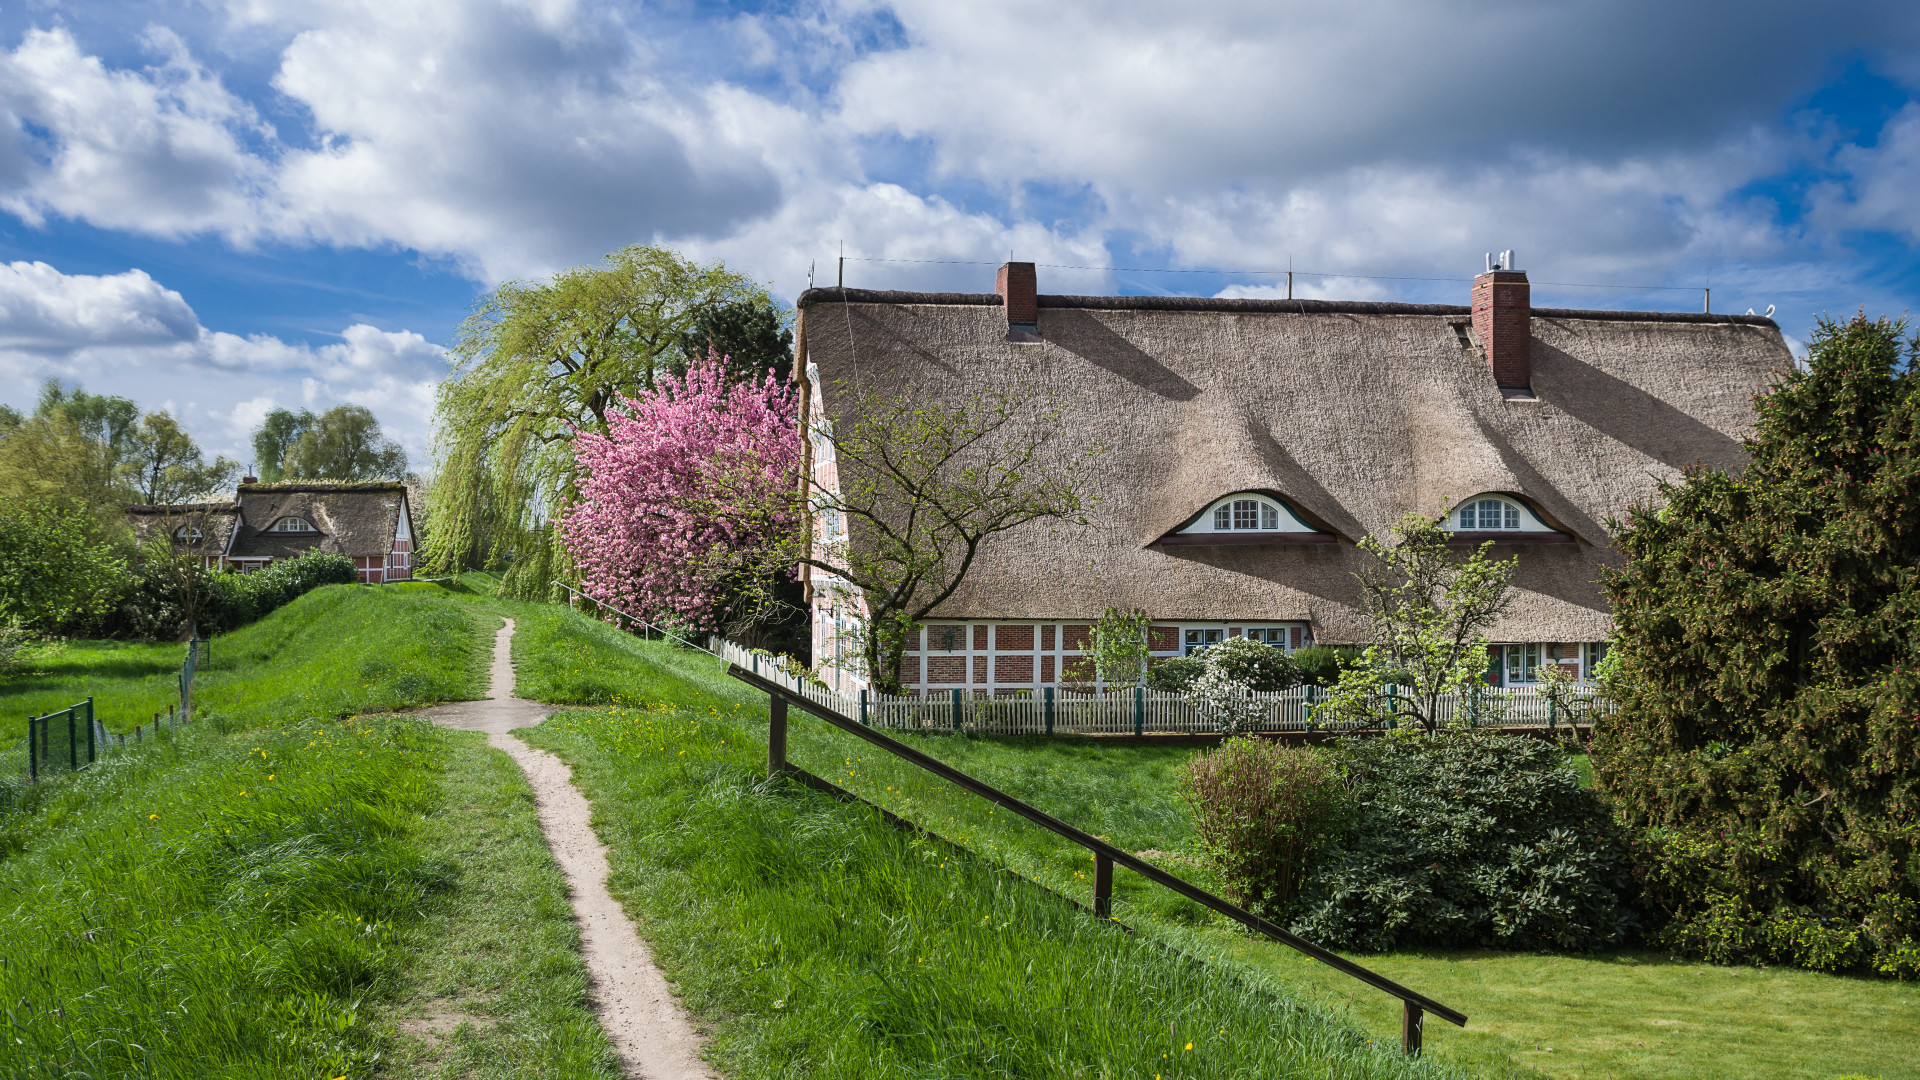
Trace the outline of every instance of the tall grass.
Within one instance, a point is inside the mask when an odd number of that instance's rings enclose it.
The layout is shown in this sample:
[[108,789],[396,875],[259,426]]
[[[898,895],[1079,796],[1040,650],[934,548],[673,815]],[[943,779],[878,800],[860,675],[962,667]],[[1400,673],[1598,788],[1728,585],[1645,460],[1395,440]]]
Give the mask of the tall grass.
[[528,733],[529,741],[561,752],[596,805],[596,826],[613,850],[614,887],[645,926],[657,956],[694,1010],[714,1025],[715,1059],[734,1080],[764,1077],[1346,1077],[1455,1075],[1444,1067],[1411,1061],[1302,1005],[1272,983],[1182,955],[1090,916],[982,861],[887,826],[870,809],[842,805],[789,782],[764,780],[759,733],[724,715],[658,707],[565,714]]
[[404,961],[393,932],[451,880],[451,866],[424,858],[410,837],[435,801],[446,736],[421,720],[374,721],[314,721],[237,736],[190,728],[141,754],[116,756],[63,784],[37,841],[0,863],[0,893],[11,900],[0,919],[6,954],[0,980],[9,1026],[0,1044],[0,1074],[18,1077],[338,1077],[364,1066],[363,999]]

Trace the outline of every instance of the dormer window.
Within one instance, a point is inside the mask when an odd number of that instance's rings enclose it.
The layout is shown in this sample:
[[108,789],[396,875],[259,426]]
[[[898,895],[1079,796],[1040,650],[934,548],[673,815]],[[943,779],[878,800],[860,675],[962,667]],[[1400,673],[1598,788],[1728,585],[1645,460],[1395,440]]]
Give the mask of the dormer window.
[[1229,494],[1206,506],[1184,524],[1154,543],[1164,545],[1205,545],[1333,543],[1336,538],[1329,532],[1310,524],[1283,498],[1262,492],[1243,491]]
[[1215,508],[1213,515],[1214,530],[1220,532],[1235,530],[1260,530],[1275,531],[1279,529],[1279,510],[1272,503],[1258,499],[1244,498],[1224,502]]
[[1491,540],[1501,543],[1570,543],[1575,541],[1571,535],[1549,524],[1527,503],[1518,498],[1499,493],[1484,493],[1465,500],[1442,519],[1442,528],[1457,535],[1456,543],[1469,544]]
[[309,533],[319,531],[302,517],[286,517],[275,522],[268,531],[279,533]]
[[204,534],[200,529],[187,525],[182,525],[174,530],[172,535],[175,540],[188,543],[195,543],[204,539]]
[[1485,498],[1469,502],[1458,509],[1456,529],[1460,531],[1490,531],[1511,530],[1518,531],[1521,527],[1521,509],[1517,504],[1501,498]]

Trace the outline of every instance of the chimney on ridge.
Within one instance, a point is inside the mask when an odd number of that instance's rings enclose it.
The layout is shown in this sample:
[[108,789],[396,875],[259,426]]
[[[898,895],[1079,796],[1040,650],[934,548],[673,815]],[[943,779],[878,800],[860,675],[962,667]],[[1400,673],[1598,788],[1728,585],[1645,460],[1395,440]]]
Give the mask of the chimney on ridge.
[[240,483],[249,485],[259,483],[258,477],[251,475],[244,475]]
[[1006,340],[1012,342],[1037,342],[1041,340],[1037,323],[1037,278],[1035,264],[1028,262],[1007,262],[1000,267],[997,276],[996,291],[1003,300],[1008,325]]
[[1497,384],[1504,397],[1531,397],[1531,374],[1530,287],[1525,273],[1514,269],[1513,251],[1504,251],[1497,260],[1489,253],[1486,272],[1475,279],[1472,292],[1472,325],[1488,360]]

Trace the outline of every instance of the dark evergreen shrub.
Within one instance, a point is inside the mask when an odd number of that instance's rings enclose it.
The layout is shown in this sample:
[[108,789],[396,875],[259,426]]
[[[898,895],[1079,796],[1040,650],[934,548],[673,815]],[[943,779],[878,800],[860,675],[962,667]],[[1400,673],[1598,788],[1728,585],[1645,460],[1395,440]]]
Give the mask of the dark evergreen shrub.
[[1761,401],[1749,468],[1739,476],[1697,469],[1660,489],[1659,506],[1633,510],[1615,540],[1629,561],[1607,581],[1617,628],[1610,659],[1617,713],[1596,727],[1594,757],[1599,781],[1645,837],[1639,868],[1649,912],[1665,921],[1654,940],[1672,949],[1725,961],[1772,961],[1825,970],[1874,969],[1907,977],[1920,975],[1920,586],[1920,395],[1914,392],[1918,347],[1901,324],[1858,317],[1843,325],[1823,321],[1812,339],[1808,369],[1792,371]]
[[1373,950],[1418,946],[1485,946],[1513,949],[1595,950],[1623,943],[1637,922],[1627,903],[1633,887],[1625,833],[1596,793],[1582,787],[1564,749],[1539,740],[1470,732],[1408,733],[1349,739],[1338,744],[1354,802],[1348,827],[1312,875],[1296,909],[1292,931],[1328,947]]
[[1319,687],[1330,687],[1338,681],[1341,672],[1360,657],[1362,650],[1351,646],[1335,646],[1313,645],[1293,651],[1292,658],[1300,673],[1302,682]]
[[1174,693],[1184,693],[1206,668],[1198,656],[1178,656],[1155,661],[1149,666],[1146,685],[1151,690]]

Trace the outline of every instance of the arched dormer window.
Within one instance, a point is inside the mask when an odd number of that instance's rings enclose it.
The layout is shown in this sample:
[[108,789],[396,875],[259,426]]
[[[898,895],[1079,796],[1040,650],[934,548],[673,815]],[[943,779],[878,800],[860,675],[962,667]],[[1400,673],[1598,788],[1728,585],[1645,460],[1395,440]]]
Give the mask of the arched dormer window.
[[304,518],[296,516],[288,516],[280,519],[272,524],[268,531],[279,533],[310,533],[319,531]]
[[1332,534],[1309,523],[1283,499],[1261,492],[1238,492],[1215,501],[1158,542],[1162,544],[1258,544],[1331,543],[1336,540]]
[[196,543],[204,539],[204,533],[199,528],[188,525],[181,525],[174,530],[172,535],[175,540],[186,543]]
[[1491,539],[1503,542],[1573,542],[1573,537],[1549,524],[1528,504],[1517,498],[1498,493],[1484,493],[1465,500],[1443,519],[1442,528],[1459,535],[1462,542],[1478,542]]

